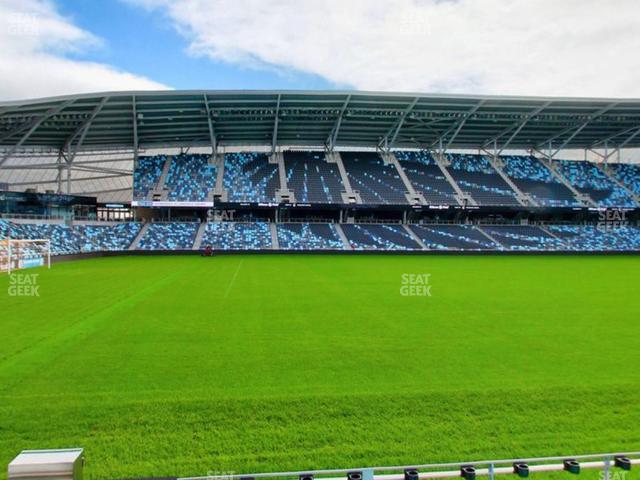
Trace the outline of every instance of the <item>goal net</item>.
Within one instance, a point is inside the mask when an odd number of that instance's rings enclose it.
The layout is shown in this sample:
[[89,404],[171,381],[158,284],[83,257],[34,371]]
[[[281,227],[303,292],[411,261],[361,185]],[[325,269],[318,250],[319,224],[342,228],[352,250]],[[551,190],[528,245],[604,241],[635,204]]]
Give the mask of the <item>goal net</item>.
[[50,260],[51,256],[50,241],[46,239],[28,240],[4,239],[0,241],[0,272],[5,272],[10,273],[15,270],[41,266],[46,266],[50,268],[51,264]]

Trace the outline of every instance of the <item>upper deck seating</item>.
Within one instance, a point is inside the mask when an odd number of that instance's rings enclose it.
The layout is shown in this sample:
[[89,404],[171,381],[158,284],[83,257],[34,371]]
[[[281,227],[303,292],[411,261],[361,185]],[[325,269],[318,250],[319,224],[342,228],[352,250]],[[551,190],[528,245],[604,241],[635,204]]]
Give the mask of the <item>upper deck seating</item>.
[[458,203],[455,198],[456,192],[444,175],[438,165],[429,152],[423,151],[396,151],[395,155],[404,171],[417,192],[421,194],[429,204],[440,205],[457,205]]
[[563,176],[579,191],[589,196],[598,206],[609,207],[636,207],[637,205],[631,196],[622,188],[614,182],[592,162],[580,161],[556,160],[559,169]]
[[133,196],[134,200],[146,200],[150,191],[156,188],[162,174],[164,165],[167,160],[167,155],[157,155],[148,157],[142,156],[138,158],[138,163],[133,174]]
[[181,154],[173,157],[166,178],[164,187],[169,190],[167,199],[171,201],[190,202],[201,202],[207,200],[208,196],[215,186],[216,180],[216,166],[208,164],[210,155],[196,154]]
[[570,190],[554,176],[550,170],[536,158],[531,156],[503,156],[501,158],[504,164],[503,170],[512,180],[522,192],[530,195],[537,204],[541,206],[562,207],[572,207],[581,205]]
[[265,153],[249,152],[241,152],[239,153],[228,153],[224,155],[225,165],[223,183],[228,192],[228,200],[232,202],[276,202],[276,190],[280,188],[277,164],[269,163],[268,157]]
[[519,206],[516,193],[496,171],[484,155],[450,153],[446,155],[450,162],[447,169],[461,189],[465,192],[469,193],[478,204],[484,206]]
[[640,196],[640,164],[633,164],[613,163],[609,165],[609,170],[615,177],[619,181],[638,196]]
[[343,203],[341,192],[345,191],[337,165],[325,162],[324,152],[283,152],[288,186],[294,193],[297,202],[310,203]]
[[406,188],[395,166],[391,164],[385,165],[381,157],[376,152],[341,152],[341,157],[352,189],[358,191],[364,204],[408,204],[406,196]]

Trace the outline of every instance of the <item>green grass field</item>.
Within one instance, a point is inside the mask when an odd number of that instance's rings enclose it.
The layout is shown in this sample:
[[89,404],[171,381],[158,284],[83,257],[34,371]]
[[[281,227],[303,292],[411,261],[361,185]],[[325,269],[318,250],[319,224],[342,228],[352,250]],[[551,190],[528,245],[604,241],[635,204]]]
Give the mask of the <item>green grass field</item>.
[[[630,450],[640,450],[640,257],[264,256],[212,257],[122,257],[70,262],[27,272],[38,273],[39,297],[9,297],[9,277],[0,275],[0,467],[22,449],[84,446],[87,452],[86,475],[92,479],[343,467]],[[431,273],[432,297],[406,297],[399,294],[403,273]]]

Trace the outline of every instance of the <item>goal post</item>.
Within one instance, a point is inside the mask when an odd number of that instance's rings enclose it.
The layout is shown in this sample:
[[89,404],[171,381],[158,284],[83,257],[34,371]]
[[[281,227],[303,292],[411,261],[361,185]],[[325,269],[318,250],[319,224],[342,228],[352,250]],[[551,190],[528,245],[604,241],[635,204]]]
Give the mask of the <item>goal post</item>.
[[46,239],[22,240],[14,239],[4,239],[0,241],[0,272],[5,272],[10,273],[15,270],[43,266],[51,267],[51,251],[50,240]]

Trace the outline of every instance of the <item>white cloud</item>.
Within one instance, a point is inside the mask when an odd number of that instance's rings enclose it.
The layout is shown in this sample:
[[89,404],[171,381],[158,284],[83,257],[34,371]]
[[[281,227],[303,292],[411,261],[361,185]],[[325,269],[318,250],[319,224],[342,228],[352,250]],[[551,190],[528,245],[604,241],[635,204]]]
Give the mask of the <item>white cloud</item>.
[[247,66],[298,70],[319,75],[338,85],[349,85],[359,89],[408,91],[581,96],[640,96],[640,34],[640,2],[633,0],[606,2],[597,0],[296,0],[127,0],[144,7],[160,9],[189,40],[191,53]]
[[65,58],[65,54],[83,52],[86,48],[99,46],[103,42],[90,33],[79,28],[70,21],[57,13],[53,4],[45,0],[0,0],[0,95],[1,100],[32,98],[73,93],[128,89],[163,89],[168,87],[137,75],[121,71],[109,65]]

